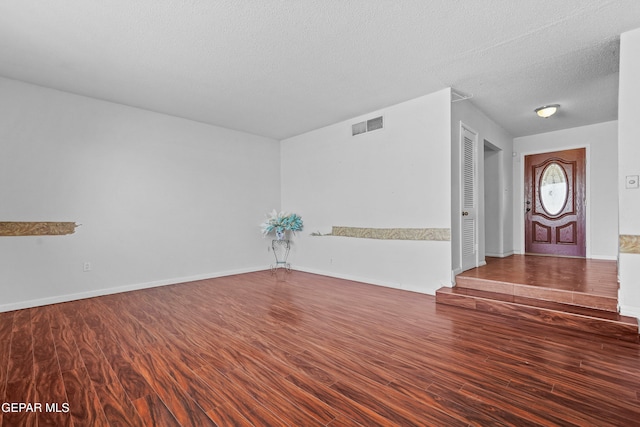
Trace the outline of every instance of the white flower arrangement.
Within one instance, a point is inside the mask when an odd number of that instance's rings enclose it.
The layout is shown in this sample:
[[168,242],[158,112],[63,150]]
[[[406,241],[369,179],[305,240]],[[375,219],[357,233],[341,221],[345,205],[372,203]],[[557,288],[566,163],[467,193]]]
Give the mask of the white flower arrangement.
[[294,233],[303,229],[303,223],[302,218],[296,213],[278,212],[274,209],[271,213],[266,215],[267,217],[266,221],[261,224],[262,234],[266,236],[274,232],[279,239],[284,238],[285,231],[290,231]]

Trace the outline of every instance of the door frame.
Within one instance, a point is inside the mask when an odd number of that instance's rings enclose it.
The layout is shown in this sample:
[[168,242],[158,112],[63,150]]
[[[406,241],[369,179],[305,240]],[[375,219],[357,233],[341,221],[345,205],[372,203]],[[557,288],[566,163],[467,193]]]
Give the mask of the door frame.
[[[482,162],[481,208],[479,207],[482,220],[479,225],[480,237],[479,235],[481,254],[481,259],[485,259],[485,257],[502,257],[514,254],[512,249],[505,256],[505,236],[507,232],[511,236],[511,230],[507,230],[505,226],[505,184],[503,171],[504,157],[506,154],[503,149],[495,145],[485,138],[482,150],[483,161]],[[497,208],[498,214],[494,220],[499,229],[498,232],[499,238],[497,252],[487,251],[487,204],[484,202],[488,194],[493,194],[494,197],[498,199]],[[495,153],[491,155],[497,157],[498,166],[497,170],[498,180],[497,185],[490,185],[494,182],[487,182],[487,166],[486,157],[488,152]],[[506,208],[509,209],[511,205]]]
[[514,225],[516,229],[513,234],[519,236],[520,244],[518,250],[520,254],[525,254],[525,226],[524,211],[526,207],[525,180],[525,156],[560,151],[585,148],[585,215],[585,239],[586,251],[585,258],[591,258],[591,212],[590,193],[591,189],[590,152],[590,144],[579,145],[555,146],[517,153],[518,167],[517,177],[519,185],[519,197],[514,197]]
[[479,237],[479,216],[480,212],[479,199],[479,184],[480,162],[479,155],[480,133],[460,120],[459,129],[458,145],[460,153],[458,161],[459,161],[460,184],[459,193],[458,227],[460,231],[459,241],[460,271],[454,274],[466,271],[463,264],[463,253],[464,249],[463,245],[464,241],[463,234],[463,218],[461,214],[463,207],[464,186],[463,177],[464,172],[463,169],[464,158],[463,147],[463,136],[465,130],[475,135],[474,156],[474,174],[473,179],[475,212],[474,249],[475,255],[474,266],[467,269],[475,268],[487,263],[484,260],[480,262]]

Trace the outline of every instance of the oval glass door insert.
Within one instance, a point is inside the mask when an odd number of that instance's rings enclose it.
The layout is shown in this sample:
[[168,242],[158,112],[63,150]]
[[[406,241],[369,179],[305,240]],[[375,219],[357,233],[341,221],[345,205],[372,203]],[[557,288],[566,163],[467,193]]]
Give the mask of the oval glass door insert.
[[553,162],[545,168],[540,181],[540,197],[542,206],[548,215],[554,216],[560,213],[563,209],[566,203],[568,194],[568,185],[566,176],[562,167],[557,162]]

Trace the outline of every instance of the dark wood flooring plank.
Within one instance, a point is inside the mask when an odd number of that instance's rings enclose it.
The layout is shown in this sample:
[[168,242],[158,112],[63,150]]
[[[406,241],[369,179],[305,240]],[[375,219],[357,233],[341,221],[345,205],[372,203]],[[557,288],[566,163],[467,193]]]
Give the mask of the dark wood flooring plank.
[[105,415],[111,426],[143,426],[143,422],[132,403],[117,386],[96,386],[95,389]]
[[337,378],[355,373],[368,378],[382,385],[386,385],[394,379],[394,375],[384,369],[378,367],[367,363],[362,359],[351,357],[347,354],[341,354],[334,351],[321,350],[316,347],[313,351],[308,350],[296,357],[303,359],[325,371]]
[[346,417],[342,416],[338,417],[340,418],[337,418],[327,425],[327,427],[363,427],[362,425]]
[[[110,301],[103,307],[105,319],[110,320],[119,332],[113,336],[127,349],[123,350],[127,358],[131,358],[132,365],[162,402],[172,415],[182,425],[215,425],[212,420],[207,417],[203,409],[179,387],[164,363],[174,349],[164,354],[154,353],[168,350],[167,346],[162,346],[151,330],[142,329],[141,324],[131,315],[117,317],[110,307],[116,306],[125,311],[126,301],[119,301],[118,305]],[[139,337],[144,337],[143,342],[137,341]],[[146,405],[139,400],[137,400],[139,405]],[[147,406],[154,402],[146,402]]]
[[604,422],[610,422],[614,425],[633,425],[634,422],[638,421],[638,415],[640,412],[640,402],[620,399],[616,403],[615,394],[611,395],[605,400],[602,392],[594,393],[585,387],[581,387],[578,389],[562,384],[556,384],[552,392],[548,393],[543,393],[536,395],[542,400],[552,400],[560,404],[565,407],[572,408],[581,413],[588,414],[590,419],[600,419]]
[[108,350],[103,353],[127,395],[129,399],[134,400],[152,393],[151,388],[134,363],[120,353],[116,352],[120,349],[115,350],[111,347],[101,347]]
[[46,375],[38,374],[35,383],[35,401],[42,404],[42,411],[38,413],[38,426],[73,426],[69,403],[62,375],[59,371],[58,373]]
[[[603,381],[596,375],[586,375],[580,370],[570,366],[562,370],[553,368],[541,363],[533,363],[519,368],[506,359],[502,361],[489,361],[494,365],[502,364],[507,369],[512,369],[515,374],[509,386],[515,382],[524,385],[529,389],[536,390],[540,393],[552,393],[565,396],[570,400],[572,395],[574,400],[584,403],[593,402],[594,406],[604,409],[608,406],[616,407],[616,413],[628,410],[635,412],[640,410],[632,391],[635,383],[631,382],[625,387],[624,380]],[[551,387],[544,387],[550,383]]]
[[230,405],[226,404],[207,411],[207,415],[219,426],[239,427],[252,427],[255,425],[250,422],[241,414]]
[[153,358],[147,361],[162,368],[165,374],[169,375],[185,394],[199,404],[197,405],[206,412],[226,403],[226,401],[219,392],[209,386],[194,372],[189,365],[185,364],[171,353],[165,352],[161,349],[154,349],[153,353]]
[[68,399],[70,412],[74,426],[81,427],[79,426],[94,427],[103,426],[108,427],[109,425],[101,404],[88,375],[84,369],[78,370],[67,370],[63,372],[63,379]]
[[491,390],[471,385],[465,385],[462,390],[462,393],[492,406],[507,409],[512,416],[516,416],[524,420],[535,423],[535,425],[550,425],[575,426],[577,427],[592,424],[604,427],[604,426],[611,425],[608,421],[605,423],[588,414],[583,414],[573,408],[561,405],[552,400],[543,401],[539,401],[520,394],[515,389]]
[[68,320],[62,313],[59,306],[54,305],[49,307],[48,313],[49,315],[49,320],[57,358],[61,372],[72,371],[77,372],[85,368],[83,364],[73,337],[73,329],[69,324]]
[[154,394],[135,399],[133,402],[145,426],[179,427],[181,426],[162,401]]
[[[468,419],[471,425],[478,425],[482,426],[487,425],[506,426],[539,427],[541,424],[531,421],[527,418],[523,418],[520,414],[514,413],[512,408],[508,405],[502,406],[496,406],[462,392],[456,387],[451,387],[447,384],[434,383],[428,388],[427,392],[436,398],[442,399],[447,402],[447,405],[453,404],[458,408],[465,408],[470,412],[461,414]],[[475,422],[479,413],[484,418],[488,417],[494,420],[486,424]]]
[[36,384],[44,382],[40,378],[53,377],[55,378],[60,376],[60,366],[58,361],[53,337],[49,320],[48,309],[44,307],[32,308],[32,332],[34,352],[33,353],[34,367]]
[[188,345],[178,337],[172,334],[165,325],[173,323],[165,318],[160,322],[150,314],[144,311],[145,305],[139,303],[130,308],[132,314],[129,316],[136,338],[142,347],[155,348],[162,348],[164,352],[171,353],[174,357],[179,359],[185,364],[195,369],[205,363],[197,353],[194,348]]
[[8,363],[8,368],[7,383],[33,382],[34,373],[33,350],[33,340],[31,328],[31,310],[20,310],[15,313],[14,318],[10,351]]
[[116,299],[117,295],[110,295],[103,298],[93,300],[93,306],[94,310],[100,313],[102,323],[108,327],[112,335],[114,340],[118,345],[123,353],[123,357],[125,357],[129,360],[133,360],[134,356],[143,352],[144,345],[139,341],[135,335],[133,322],[135,321],[126,315],[126,308],[118,308],[122,306],[116,303]]
[[445,413],[435,410],[422,402],[411,399],[405,394],[399,393],[391,387],[382,387],[366,379],[353,376],[343,381],[341,380],[329,386],[346,397],[359,403],[399,425],[406,426],[440,425],[455,426],[468,426],[468,421],[462,421]]
[[18,404],[23,404],[32,405],[22,408],[10,407],[9,412],[3,412],[2,425],[7,427],[22,426],[37,426],[38,409],[34,406],[37,403],[35,389],[32,378],[26,379],[7,383],[6,387],[4,401],[1,403]]
[[[320,400],[298,388],[285,379],[282,373],[270,369],[275,363],[267,363],[263,360],[260,362],[254,361],[245,363],[240,370],[251,378],[253,378],[268,386],[267,391],[267,396],[279,396],[292,404],[296,408],[300,409],[322,423],[328,423],[336,418],[337,412]],[[269,407],[268,404],[263,403],[264,407]],[[289,369],[287,376],[291,371]],[[270,401],[271,397],[266,399]]]
[[442,414],[455,419],[455,423],[462,425],[489,426],[487,425],[495,426],[500,424],[496,420],[487,415],[443,398],[427,389],[422,389],[402,380],[398,380],[388,385],[390,389],[407,397],[425,408],[418,413],[429,413],[431,419],[430,423],[436,425],[445,425],[444,423],[449,421],[445,418],[437,418]]
[[221,406],[226,406],[239,413],[255,426],[284,426],[289,425],[284,421],[261,405],[253,396],[251,392],[241,384],[236,382],[229,378],[213,367],[207,366],[203,366],[196,371],[197,375],[201,378],[213,389],[217,390],[223,397],[227,403]]
[[[335,382],[335,378],[327,372],[306,360],[297,356],[301,351],[290,352],[286,350],[282,350],[275,345],[267,342],[268,338],[261,340],[253,340],[251,344],[264,354],[271,356],[272,360],[268,365],[271,369],[275,365],[280,373],[286,377],[293,371],[297,371],[312,378],[322,384],[329,385]],[[286,373],[282,367],[281,366],[286,366]]]
[[[276,392],[258,379],[254,378],[241,370],[235,370],[225,374],[229,379],[238,384],[249,392],[254,399],[277,416],[290,425],[321,426],[327,423],[315,418],[314,413],[310,413],[292,403],[291,401],[281,394]],[[333,419],[335,417],[330,417],[329,421]]]
[[142,426],[142,422],[138,414],[100,348],[95,332],[90,329],[79,312],[63,308],[64,313],[74,331],[75,342],[85,367],[109,424],[113,426],[119,425]]
[[294,373],[287,377],[286,379],[304,391],[312,395],[337,411],[340,415],[348,418],[365,426],[374,425],[392,425],[391,421],[368,407],[351,400],[331,387],[316,383],[311,379],[298,373]]
[[[0,313],[0,402],[5,402],[5,391],[8,378],[8,362],[10,354],[14,312],[7,312],[5,313]],[[0,425],[2,425],[2,420],[3,414],[0,410]]]
[[215,426],[215,423],[209,418],[201,407],[190,397],[183,391],[167,371],[164,365],[160,365],[159,360],[152,354],[148,353],[143,355],[137,355],[134,361],[139,368],[142,374],[158,396],[165,404],[169,410],[182,426]]
[[121,347],[117,339],[103,319],[99,310],[93,305],[83,314],[83,318],[88,327],[95,333],[97,341],[104,355],[126,393],[132,401],[152,394],[151,388]]

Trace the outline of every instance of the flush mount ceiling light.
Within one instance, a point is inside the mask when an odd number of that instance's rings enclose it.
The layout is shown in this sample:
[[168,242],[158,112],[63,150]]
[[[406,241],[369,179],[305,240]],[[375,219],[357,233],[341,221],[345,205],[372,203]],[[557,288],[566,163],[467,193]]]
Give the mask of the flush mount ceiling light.
[[534,110],[536,114],[540,117],[544,118],[548,118],[556,113],[560,106],[559,104],[550,104],[552,105],[547,105],[537,108]]

